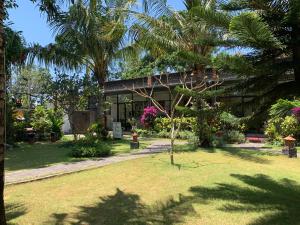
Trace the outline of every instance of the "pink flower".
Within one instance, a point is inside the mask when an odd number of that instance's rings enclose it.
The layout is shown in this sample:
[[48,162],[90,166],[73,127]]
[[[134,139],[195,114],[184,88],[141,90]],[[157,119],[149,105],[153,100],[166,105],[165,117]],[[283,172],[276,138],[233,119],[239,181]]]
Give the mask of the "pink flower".
[[140,120],[143,125],[145,125],[147,123],[151,125],[152,125],[154,121],[156,116],[157,116],[158,110],[153,106],[149,106],[145,108],[144,107],[144,111],[142,115]]
[[294,116],[299,117],[300,115],[300,107],[296,107],[291,110],[293,115],[296,115]]

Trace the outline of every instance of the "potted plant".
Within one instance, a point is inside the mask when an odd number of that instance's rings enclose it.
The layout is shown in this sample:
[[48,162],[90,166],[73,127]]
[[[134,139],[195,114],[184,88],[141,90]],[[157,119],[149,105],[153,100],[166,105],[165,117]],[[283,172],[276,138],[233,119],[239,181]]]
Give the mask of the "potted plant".
[[130,119],[128,119],[128,122],[131,126],[131,132],[133,133],[137,128],[137,120],[133,117]]

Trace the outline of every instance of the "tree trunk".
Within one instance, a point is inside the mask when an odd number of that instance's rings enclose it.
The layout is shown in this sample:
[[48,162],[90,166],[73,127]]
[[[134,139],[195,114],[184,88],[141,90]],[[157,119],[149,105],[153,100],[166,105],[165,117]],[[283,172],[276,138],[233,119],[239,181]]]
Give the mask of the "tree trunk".
[[174,165],[174,142],[176,137],[175,136],[175,127],[174,120],[175,119],[171,118],[171,136],[170,134],[171,142],[171,148],[169,152],[170,156],[170,159],[171,165]]
[[5,64],[4,62],[5,56],[4,29],[3,25],[4,13],[4,0],[0,0],[0,224],[2,225],[6,225],[5,207],[4,204],[4,161],[5,139],[5,101],[6,89],[5,85],[6,81],[5,76]]
[[95,76],[97,80],[99,91],[98,99],[97,114],[97,121],[101,124],[106,128],[106,119],[104,107],[105,100],[104,91],[104,86],[107,75],[106,71],[106,67],[104,70],[104,68],[100,66],[96,66],[94,69]]
[[[296,24],[293,26],[292,37],[292,42],[293,62],[294,72],[296,84],[299,88],[300,86],[300,25]],[[300,91],[300,87],[298,90],[298,94]]]
[[[196,103],[196,106],[199,112],[198,111],[197,118],[197,134],[199,142],[198,145],[200,147],[207,147],[210,145],[209,141],[207,137],[206,130],[206,120],[205,115],[203,115],[200,111],[204,106],[204,100],[200,99],[198,99]],[[196,81],[196,85],[202,83],[205,76],[205,69],[203,65],[195,65]]]

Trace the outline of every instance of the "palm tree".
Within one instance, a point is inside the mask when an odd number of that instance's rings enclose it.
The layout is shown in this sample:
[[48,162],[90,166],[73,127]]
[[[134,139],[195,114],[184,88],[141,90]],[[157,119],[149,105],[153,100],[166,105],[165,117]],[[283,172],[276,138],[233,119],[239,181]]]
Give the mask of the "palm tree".
[[[220,8],[236,15],[232,19],[228,28],[229,33],[239,47],[246,48],[247,51],[234,55],[222,55],[218,58],[220,68],[226,71],[240,75],[244,79],[240,81],[239,85],[234,87],[235,91],[252,93],[257,96],[247,103],[251,104],[255,112],[253,119],[265,118],[267,110],[278,98],[285,98],[298,96],[300,92],[300,25],[300,2],[297,0],[284,1],[272,0],[267,1],[253,0],[246,1],[242,0],[231,0],[223,3]],[[285,79],[290,78],[294,75],[294,80]],[[264,121],[260,120],[260,126]]]
[[5,211],[3,193],[4,195],[4,160],[5,138],[5,91],[6,93],[5,86],[6,81],[5,76],[5,67],[4,63],[5,55],[4,29],[4,23],[3,25],[5,13],[4,10],[4,0],[0,0],[0,224],[1,224],[5,225],[6,223]]
[[[70,69],[74,69],[86,67],[92,72],[98,83],[100,90],[103,90],[104,84],[108,76],[108,69],[114,58],[121,57],[121,50],[125,45],[125,41],[127,28],[125,23],[129,13],[128,9],[132,6],[134,1],[124,0],[107,0],[104,5],[101,1],[91,0],[86,3],[80,0],[76,0],[69,8],[67,12],[58,12],[52,18],[49,23],[56,35],[55,43],[44,47],[37,44],[33,45],[30,50],[31,59],[36,58],[41,62],[58,66]],[[98,97],[100,109],[103,103],[101,91]],[[103,114],[102,108],[98,113]],[[124,10],[117,10],[122,8]]]
[[[137,24],[133,25],[132,29],[132,33],[136,43],[140,45],[157,58],[165,58],[173,55],[173,60],[183,62],[185,71],[193,71],[196,82],[201,83],[206,77],[205,72],[207,67],[212,65],[212,53],[222,41],[224,45],[222,34],[227,30],[222,27],[227,27],[231,19],[227,14],[216,11],[216,2],[212,0],[185,0],[186,11],[175,11],[167,7],[160,9],[160,16],[156,18],[150,15],[136,13],[136,16],[138,20]],[[204,138],[204,131],[202,126],[204,118],[199,113],[198,117],[200,146],[208,142]],[[206,104],[204,98],[194,103],[200,111]],[[214,27],[210,26],[212,22],[219,25]],[[211,18],[207,21],[202,18]]]

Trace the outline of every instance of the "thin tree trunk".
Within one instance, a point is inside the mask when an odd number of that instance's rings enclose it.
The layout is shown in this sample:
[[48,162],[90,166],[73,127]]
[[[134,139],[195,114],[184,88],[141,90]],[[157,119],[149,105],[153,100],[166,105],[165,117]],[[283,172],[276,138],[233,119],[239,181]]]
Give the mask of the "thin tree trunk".
[[4,29],[3,25],[4,13],[4,0],[0,0],[0,224],[2,225],[6,225],[5,207],[4,204],[4,161],[5,139],[5,96],[6,92],[5,87],[6,80],[5,79],[5,66],[4,62],[5,56]]
[[104,86],[107,74],[106,73],[102,67],[95,67],[95,76],[97,80],[98,84],[99,92],[98,100],[97,113],[97,118],[96,118],[100,124],[101,124],[106,128],[104,105],[105,100],[104,91]]
[[[296,24],[295,24],[293,28],[292,35],[293,45],[292,49],[293,55],[293,60],[294,72],[296,84],[300,86],[300,25]],[[300,92],[300,88],[299,87],[298,92]]]
[[170,155],[170,159],[171,165],[174,165],[174,142],[176,137],[175,136],[175,128],[174,119],[172,116],[171,121],[171,148],[169,153]]
[[[201,113],[199,112],[197,116],[197,134],[199,141],[198,146],[201,147],[208,147],[209,145],[209,141],[206,136],[205,129],[205,116]],[[200,65],[195,65],[196,79],[196,84],[198,84],[202,82],[204,78],[205,74],[205,70],[204,66]],[[196,103],[196,106],[199,111],[204,107],[203,101],[202,99],[198,99]]]

